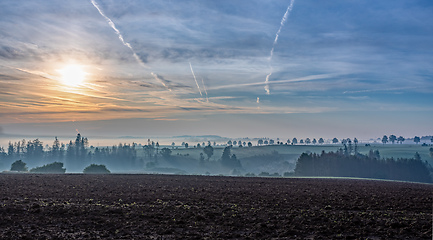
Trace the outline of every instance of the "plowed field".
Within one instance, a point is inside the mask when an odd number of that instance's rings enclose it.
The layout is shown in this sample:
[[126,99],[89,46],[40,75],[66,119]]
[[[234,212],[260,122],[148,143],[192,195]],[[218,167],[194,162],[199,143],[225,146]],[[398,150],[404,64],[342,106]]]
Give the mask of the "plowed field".
[[73,239],[77,238],[94,239],[294,239],[432,239],[432,205],[433,185],[383,181],[344,179],[250,178],[195,176],[149,175],[68,175],[0,174],[0,239]]

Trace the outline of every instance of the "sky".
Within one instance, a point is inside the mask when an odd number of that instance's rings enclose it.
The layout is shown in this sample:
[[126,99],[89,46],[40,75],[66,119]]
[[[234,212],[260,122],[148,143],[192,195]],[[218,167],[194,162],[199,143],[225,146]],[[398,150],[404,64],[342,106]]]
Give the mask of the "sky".
[[316,138],[353,137],[368,139],[393,134],[407,137],[433,135],[433,2],[429,0],[344,0],[324,1],[302,0],[219,0],[187,0],[183,1],[155,0],[141,1],[87,0],[1,0],[0,5],[0,134],[38,136],[74,136],[78,130],[84,136],[137,136],[218,135],[226,137]]

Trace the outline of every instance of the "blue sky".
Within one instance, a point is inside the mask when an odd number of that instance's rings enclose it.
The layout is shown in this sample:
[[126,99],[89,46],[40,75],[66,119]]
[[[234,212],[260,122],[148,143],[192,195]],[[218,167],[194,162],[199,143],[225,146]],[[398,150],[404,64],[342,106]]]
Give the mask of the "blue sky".
[[[408,137],[433,134],[433,9],[433,2],[405,0],[381,1],[326,1],[296,0],[282,28],[281,22],[291,0],[213,1],[100,1],[13,1],[3,0],[0,5],[0,133],[38,135],[74,135],[77,128],[84,135],[125,136],[158,136],[215,134],[230,137],[264,137],[297,138],[314,137],[355,137],[366,139],[392,134]],[[85,76],[84,81],[76,85],[64,84],[62,70],[71,65],[79,65]],[[278,41],[274,44],[276,34],[281,26]],[[265,77],[272,72],[267,83]]]

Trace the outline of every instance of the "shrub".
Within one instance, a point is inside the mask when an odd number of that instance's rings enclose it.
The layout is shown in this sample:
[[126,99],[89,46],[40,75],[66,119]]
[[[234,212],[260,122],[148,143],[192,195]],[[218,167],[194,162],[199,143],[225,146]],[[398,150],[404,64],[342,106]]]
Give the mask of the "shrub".
[[88,174],[105,174],[112,173],[105,167],[107,166],[100,164],[102,165],[92,164],[91,164],[83,170],[83,173]]
[[29,171],[32,173],[65,173],[66,169],[64,168],[63,167],[63,163],[59,162],[52,162],[54,163],[43,165],[44,166],[34,168]]
[[13,171],[17,171],[22,172],[29,170],[28,169],[26,165],[26,163],[21,160],[19,160],[15,161],[15,162],[11,164],[11,169],[9,170]]

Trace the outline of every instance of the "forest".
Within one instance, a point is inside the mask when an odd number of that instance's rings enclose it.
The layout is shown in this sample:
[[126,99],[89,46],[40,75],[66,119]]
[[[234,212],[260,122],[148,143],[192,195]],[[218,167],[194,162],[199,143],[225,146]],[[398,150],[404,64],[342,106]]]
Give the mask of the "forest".
[[336,152],[322,152],[321,154],[303,153],[299,158],[297,162],[294,174],[297,176],[342,177],[369,178],[418,182],[433,183],[432,178],[433,168],[426,161],[422,161],[418,153],[412,158],[381,158],[378,150],[374,151],[370,150],[369,154],[365,155],[357,153],[352,155],[342,149]]

